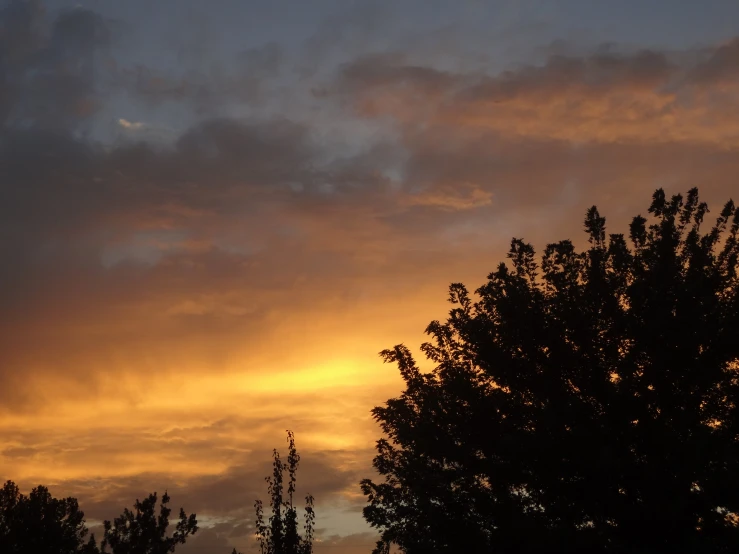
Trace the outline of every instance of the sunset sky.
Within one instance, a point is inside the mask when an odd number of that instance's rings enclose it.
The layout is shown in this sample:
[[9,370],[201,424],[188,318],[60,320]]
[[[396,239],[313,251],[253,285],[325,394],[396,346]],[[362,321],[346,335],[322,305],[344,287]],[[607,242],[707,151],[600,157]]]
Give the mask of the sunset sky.
[[696,185],[714,210],[739,190],[739,4],[734,0],[166,0],[0,1],[0,480],[13,479],[25,493],[36,484],[47,484],[55,496],[76,495],[92,526],[152,491],[169,490],[173,505],[198,514],[202,530],[179,552],[191,554],[253,549],[253,502],[265,496],[272,447],[286,454],[285,429],[293,429],[302,458],[298,493],[317,497],[318,554],[369,552],[377,538],[361,518],[360,478],[375,477],[370,464],[380,431],[369,410],[402,390],[397,368],[383,364],[377,353],[402,341],[418,353],[427,323],[448,314],[447,286],[460,280],[475,289],[504,257],[511,237],[523,237],[538,247],[566,237],[581,243],[585,209],[596,203],[614,232],[625,232],[629,217],[645,212],[655,187],[678,193]]

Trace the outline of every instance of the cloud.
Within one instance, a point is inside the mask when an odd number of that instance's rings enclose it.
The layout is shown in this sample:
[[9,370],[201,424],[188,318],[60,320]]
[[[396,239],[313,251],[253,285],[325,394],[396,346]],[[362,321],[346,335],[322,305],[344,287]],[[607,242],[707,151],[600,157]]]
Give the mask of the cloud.
[[118,119],[118,124],[125,129],[137,130],[144,128],[145,124],[141,122],[132,122],[127,120],[123,118]]
[[391,116],[410,129],[424,129],[431,125],[494,131],[511,137],[560,140],[576,143],[604,142],[653,144],[680,142],[707,143],[726,148],[735,147],[739,121],[725,114],[734,113],[736,91],[734,41],[707,52],[660,52],[648,50],[626,53],[609,50],[582,56],[553,55],[542,65],[527,66],[493,75],[451,72],[405,63],[402,56],[372,56],[344,65],[336,89],[352,98],[358,114],[370,118]]
[[406,198],[406,202],[411,205],[424,206],[432,206],[450,210],[466,210],[490,205],[492,202],[492,193],[485,191],[474,185],[467,185],[463,183],[453,183],[448,186],[443,188],[438,187],[434,190],[416,195],[410,193]]
[[0,80],[3,84],[3,92],[0,96],[0,121],[6,125],[35,125],[54,129],[69,128],[80,124],[94,114],[101,99],[96,86],[97,56],[105,53],[111,38],[106,21],[94,12],[83,9],[62,10],[53,21],[46,17],[43,5],[37,1],[25,2],[14,0],[0,11],[0,49],[3,53],[3,63],[0,72]]
[[714,48],[706,49],[698,53],[700,61],[689,74],[689,80],[700,86],[736,86],[739,75],[739,39],[735,38]]

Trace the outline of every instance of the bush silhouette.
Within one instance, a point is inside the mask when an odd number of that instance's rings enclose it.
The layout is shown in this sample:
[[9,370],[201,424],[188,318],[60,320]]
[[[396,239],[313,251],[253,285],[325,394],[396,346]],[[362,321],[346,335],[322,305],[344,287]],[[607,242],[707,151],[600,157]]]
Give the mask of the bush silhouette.
[[[298,515],[292,499],[296,489],[296,476],[300,457],[296,450],[293,431],[287,431],[287,438],[289,449],[287,463],[282,461],[277,450],[273,450],[273,474],[265,478],[270,496],[271,515],[266,523],[264,519],[263,504],[259,499],[255,503],[257,534],[261,554],[311,554],[313,550],[312,544],[314,532],[315,513],[313,507],[314,498],[310,495],[306,496],[304,533],[302,537],[298,530]],[[286,471],[288,475],[287,497],[284,496],[284,475]]]

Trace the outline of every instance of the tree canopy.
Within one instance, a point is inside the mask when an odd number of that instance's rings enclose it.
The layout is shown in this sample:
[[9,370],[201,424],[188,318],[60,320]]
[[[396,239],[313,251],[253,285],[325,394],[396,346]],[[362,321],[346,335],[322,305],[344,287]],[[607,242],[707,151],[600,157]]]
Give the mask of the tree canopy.
[[0,491],[0,553],[8,554],[169,554],[175,551],[176,546],[185,543],[186,539],[198,530],[195,514],[188,516],[180,508],[179,520],[172,535],[167,537],[171,509],[167,507],[170,499],[166,492],[162,497],[158,516],[156,510],[157,493],[152,493],[144,500],[135,502],[133,511],[125,509],[122,515],[112,521],[104,521],[104,537],[99,548],[93,535],[86,539],[89,531],[85,523],[84,514],[79,508],[77,500],[71,497],[60,499],[54,498],[44,486],[35,487],[26,497],[14,482],[8,480]]
[[161,499],[158,516],[156,512],[157,493],[152,493],[142,501],[136,500],[133,511],[125,508],[123,514],[112,521],[104,521],[104,538],[101,544],[100,554],[107,554],[109,546],[111,554],[169,554],[175,551],[177,545],[184,544],[189,536],[195,534],[198,529],[195,513],[188,516],[181,507],[179,513],[179,519],[171,536],[167,535],[171,510],[168,506],[170,498],[166,492]]
[[28,495],[21,494],[16,484],[8,480],[0,491],[0,553],[9,554],[95,554],[97,550],[93,536],[86,542],[88,531],[85,525],[84,513],[80,510],[76,498],[54,498],[44,486],[35,487]]
[[378,441],[374,465],[382,481],[362,480],[361,487],[368,500],[363,516],[383,534],[375,552],[384,552],[392,542],[409,554],[456,552],[522,552],[713,553],[739,551],[739,296],[737,286],[739,211],[729,200],[710,229],[700,230],[708,209],[695,190],[668,198],[661,189],[654,192],[648,219],[637,215],[631,223],[627,240],[622,233],[606,235],[605,219],[594,206],[587,211],[584,223],[590,246],[579,252],[569,239],[547,245],[538,263],[533,246],[518,238],[512,240],[507,263],[501,263],[472,297],[463,284],[451,284],[448,299],[454,306],[445,322],[433,321],[426,330],[433,339],[420,349],[435,366],[431,373],[420,372],[409,349],[402,344],[381,353],[386,361],[396,363],[406,384],[403,393],[372,412],[387,437]]

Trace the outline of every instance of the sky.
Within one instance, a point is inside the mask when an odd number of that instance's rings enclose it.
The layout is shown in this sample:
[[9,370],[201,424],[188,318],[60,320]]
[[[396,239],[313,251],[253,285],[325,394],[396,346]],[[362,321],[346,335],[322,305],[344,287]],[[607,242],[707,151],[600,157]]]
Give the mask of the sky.
[[369,411],[403,390],[397,368],[383,364],[377,353],[398,343],[407,344],[429,370],[419,351],[427,324],[448,314],[447,287],[455,281],[476,289],[503,259],[512,237],[522,237],[538,248],[567,237],[582,245],[584,211],[596,203],[613,232],[626,232],[629,218],[645,211],[655,188],[681,193],[696,185],[714,211],[736,192],[739,165],[739,3],[733,0],[365,0],[162,0],[0,1],[0,480],[14,479],[24,492],[43,483],[57,496],[75,495],[93,526],[153,491],[169,490],[173,506],[196,512],[202,528],[181,553],[253,551],[253,502],[264,498],[273,447],[286,454],[285,430],[294,430],[301,458],[297,493],[316,496],[318,553],[369,553],[377,537],[361,518],[360,479],[376,476],[371,466],[375,442],[383,435]]

